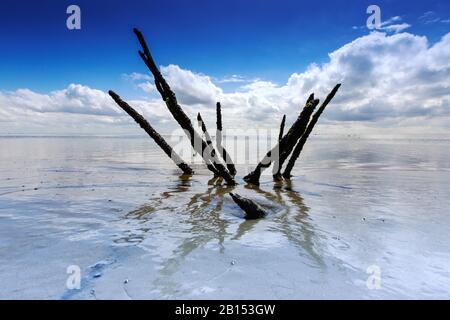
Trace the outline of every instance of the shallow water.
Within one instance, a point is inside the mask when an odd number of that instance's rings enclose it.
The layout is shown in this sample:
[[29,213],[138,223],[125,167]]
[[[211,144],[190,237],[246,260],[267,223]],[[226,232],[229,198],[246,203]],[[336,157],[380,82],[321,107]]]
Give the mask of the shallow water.
[[[239,185],[233,189],[210,182],[211,175],[200,164],[195,167],[197,174],[189,178],[181,178],[176,168],[149,138],[10,138],[0,138],[0,298],[102,299],[155,298],[293,299],[302,298],[450,298],[450,140],[386,140],[313,138],[309,141],[294,171],[295,176],[291,183],[274,184],[270,175],[264,176],[260,188],[246,186],[241,179],[253,166],[238,165]],[[255,221],[242,220],[242,212],[226,193],[232,191],[260,202],[271,213],[267,218]],[[76,265],[81,268],[81,288],[75,290],[67,289],[67,266]],[[381,272],[375,289],[371,284],[367,268]]]

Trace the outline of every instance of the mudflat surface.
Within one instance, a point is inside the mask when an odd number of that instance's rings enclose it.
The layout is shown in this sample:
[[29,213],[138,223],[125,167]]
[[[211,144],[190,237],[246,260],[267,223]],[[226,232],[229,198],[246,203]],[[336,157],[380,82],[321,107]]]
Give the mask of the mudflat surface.
[[[388,298],[449,298],[450,286],[450,140],[340,139],[314,138],[309,141],[293,172],[295,176],[290,183],[273,184],[269,169],[259,188],[246,186],[241,179],[254,166],[238,163],[238,186],[232,189],[212,183],[210,173],[200,165],[193,166],[197,174],[187,179],[179,177],[179,171],[149,138],[79,138],[8,137],[0,139],[0,298],[89,299],[161,299],[194,298],[203,299]],[[267,218],[255,221],[244,221],[240,210],[227,193],[231,191],[256,200],[271,213]],[[76,265],[81,269],[81,289],[67,289],[67,267]],[[369,289],[367,269],[381,271],[379,289]]]

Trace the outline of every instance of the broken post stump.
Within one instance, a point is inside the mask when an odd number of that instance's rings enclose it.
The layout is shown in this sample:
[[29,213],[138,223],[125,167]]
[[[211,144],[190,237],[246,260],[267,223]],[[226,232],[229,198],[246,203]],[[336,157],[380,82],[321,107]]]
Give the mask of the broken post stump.
[[258,204],[252,200],[230,192],[231,193],[229,193],[233,200],[245,213],[244,219],[251,220],[262,218],[266,217],[267,216],[267,212]]

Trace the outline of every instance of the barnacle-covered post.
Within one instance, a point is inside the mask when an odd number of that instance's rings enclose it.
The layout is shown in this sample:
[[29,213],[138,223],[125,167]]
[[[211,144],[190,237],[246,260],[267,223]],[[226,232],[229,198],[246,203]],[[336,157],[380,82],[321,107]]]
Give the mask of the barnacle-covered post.
[[216,107],[216,118],[217,116],[216,124],[217,128],[216,133],[216,145],[219,152],[222,156],[222,157],[225,161],[227,167],[230,172],[230,174],[234,176],[237,172],[234,164],[230,156],[223,145],[223,134],[222,119],[221,106],[220,102],[217,102]]
[[297,144],[289,160],[283,173],[283,177],[288,180],[291,176],[291,172],[308,138],[319,118],[322,113],[328,104],[333,98],[340,87],[342,85],[338,83],[328,95],[325,100],[312,117],[310,122],[308,126]]
[[189,175],[193,174],[193,171],[189,165],[184,162],[181,158],[164,139],[149,123],[148,121],[133,108],[129,104],[122,100],[120,96],[115,93],[114,91],[110,90],[109,94],[118,105],[140,125],[146,132],[158,145],[174,162],[184,173]]
[[[273,178],[276,180],[280,180],[282,179],[281,174],[281,167],[279,161],[279,159],[275,159],[273,167]],[[282,121],[281,121],[278,139],[278,146],[281,141],[282,137],[283,137],[285,124],[286,119],[286,115],[283,115]]]
[[[155,85],[162,98],[165,102],[171,114],[185,132],[189,139],[194,150],[201,155],[204,161],[208,165],[210,162],[215,169],[214,173],[220,176],[230,185],[235,185],[236,183],[233,177],[227,169],[221,162],[214,149],[208,148],[207,144],[194,129],[190,119],[189,118],[178,103],[175,95],[157,67],[154,61],[143,36],[139,30],[135,28],[134,31],[142,47],[142,51],[139,51],[139,55],[147,66],[154,77]],[[209,150],[212,152],[202,152],[205,150]]]
[[275,147],[270,150],[252,172],[243,178],[246,182],[258,185],[262,171],[269,167],[271,164],[273,155],[277,155],[275,151],[278,151],[279,162],[281,166],[292,150],[305,129],[312,113],[319,102],[319,100],[315,100],[313,93],[307,101],[307,102],[301,113],[288,132]]

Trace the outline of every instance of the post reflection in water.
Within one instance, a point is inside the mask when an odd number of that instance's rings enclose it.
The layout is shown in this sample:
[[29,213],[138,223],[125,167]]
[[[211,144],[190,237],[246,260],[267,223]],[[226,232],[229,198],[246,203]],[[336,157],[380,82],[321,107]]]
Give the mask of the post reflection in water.
[[[133,221],[145,221],[138,226],[141,242],[153,243],[154,237],[163,237],[165,241],[157,240],[171,248],[171,253],[165,254],[159,271],[162,276],[166,277],[176,272],[188,255],[198,248],[217,243],[219,251],[222,255],[231,241],[247,245],[246,236],[256,235],[268,239],[261,246],[270,246],[271,234],[280,235],[299,249],[299,255],[308,255],[315,266],[323,267],[321,255],[317,252],[320,248],[319,237],[315,235],[314,227],[309,221],[308,213],[310,209],[305,204],[301,195],[295,189],[291,181],[276,182],[270,192],[254,185],[236,186],[222,185],[220,179],[214,178],[208,181],[205,192],[194,193],[190,177],[180,177],[177,184],[152,199],[146,204],[136,210],[129,212],[125,217]],[[269,216],[263,219],[255,220],[244,220],[242,211],[231,199],[228,192],[237,192],[249,197],[256,201],[269,212]],[[133,230],[129,232],[127,236],[137,231]],[[160,278],[167,285],[167,279]],[[128,242],[125,236],[122,242]]]

